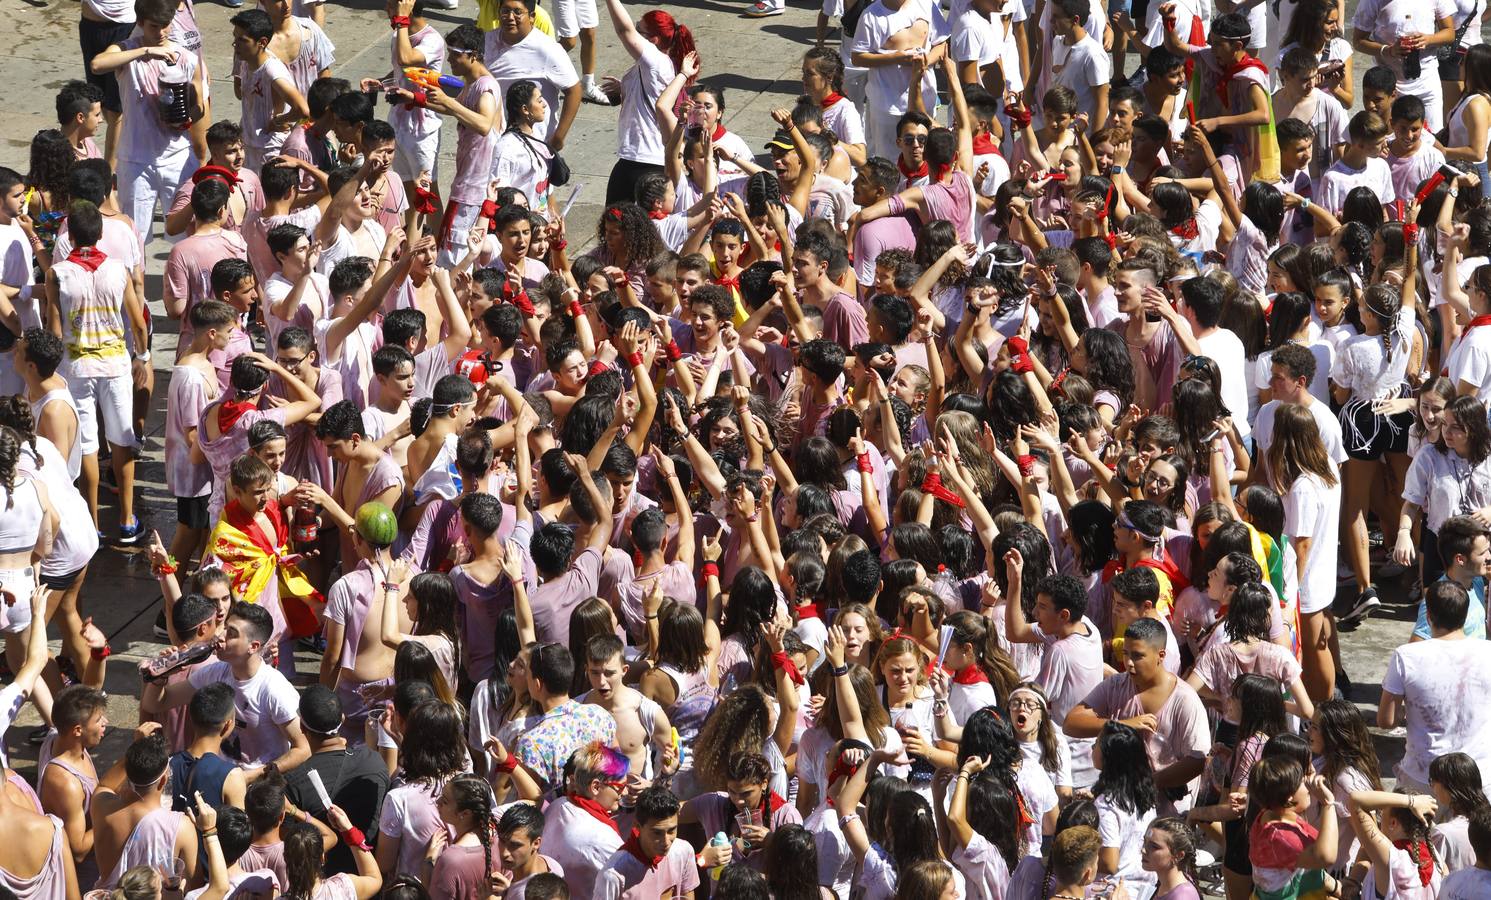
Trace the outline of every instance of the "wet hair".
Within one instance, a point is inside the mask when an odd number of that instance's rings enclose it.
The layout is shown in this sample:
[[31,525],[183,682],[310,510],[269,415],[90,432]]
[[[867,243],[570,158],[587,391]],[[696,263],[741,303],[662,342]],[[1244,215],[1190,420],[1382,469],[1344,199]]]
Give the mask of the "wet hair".
[[1123,811],[1141,816],[1156,807],[1157,791],[1153,777],[1153,771],[1143,739],[1132,727],[1111,720],[1105,723],[1098,738],[1098,748],[1103,762],[1093,792],[1094,796],[1108,798],[1109,802]]

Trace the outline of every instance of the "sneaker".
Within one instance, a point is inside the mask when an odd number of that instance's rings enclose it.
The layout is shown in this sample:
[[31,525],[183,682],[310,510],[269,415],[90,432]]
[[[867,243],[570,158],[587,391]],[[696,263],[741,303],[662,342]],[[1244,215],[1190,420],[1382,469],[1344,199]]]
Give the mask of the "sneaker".
[[582,95],[584,101],[604,106],[608,106],[612,105],[611,99],[601,90],[599,86],[592,82],[584,85]]
[[166,612],[163,607],[158,613],[153,626],[153,632],[154,636],[163,641],[170,641],[170,635],[167,626]]
[[224,0],[224,5],[229,8],[235,9],[240,8],[244,5],[244,0]]
[[1354,603],[1345,615],[1339,618],[1344,622],[1351,622],[1365,620],[1371,612],[1382,605],[1375,588],[1369,587],[1358,594]]
[[132,545],[139,542],[143,537],[143,527],[139,520],[138,516],[132,516],[129,524],[121,524],[119,531],[119,544]]
[[784,11],[783,7],[769,5],[764,2],[757,2],[747,9],[743,14],[747,18],[761,18],[782,15]]

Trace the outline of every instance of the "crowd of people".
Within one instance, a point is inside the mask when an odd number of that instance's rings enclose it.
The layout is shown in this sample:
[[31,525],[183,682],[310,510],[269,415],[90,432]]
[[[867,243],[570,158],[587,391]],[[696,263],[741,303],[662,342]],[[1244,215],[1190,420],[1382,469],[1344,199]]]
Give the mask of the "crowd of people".
[[[230,17],[237,121],[217,115],[203,32],[193,0],[82,0],[82,76],[56,94],[57,127],[34,135],[28,173],[0,167],[0,616],[10,681],[0,692],[0,734],[34,707],[35,777],[4,769],[0,898],[123,900],[524,900],[1114,900],[1491,898],[1491,659],[1484,606],[1491,555],[1491,55],[1476,0],[1340,1],[824,0],[795,103],[770,110],[774,137],[755,148],[725,126],[725,77],[679,18],[604,0],[615,40],[634,63],[620,79],[597,76],[597,0],[478,0],[475,22],[439,29],[425,13],[455,0],[387,0],[388,72],[343,78],[321,0],[265,0]],[[165,650],[105,684],[111,647],[79,598],[102,545],[136,546],[160,583]],[[582,102],[616,107],[616,160],[598,221],[576,222],[564,148]],[[1377,690],[1347,679],[1337,626],[1373,615],[1388,585],[1418,609]],[[134,479],[147,418],[165,394],[165,484],[177,507],[168,542],[141,523]],[[118,703],[137,703],[140,724],[122,757],[103,772],[94,757]],[[1402,736],[1401,761],[1381,761],[1371,727]],[[147,290],[146,259],[168,253],[160,297]],[[760,0],[744,16],[777,16],[782,0]],[[177,331],[170,367],[151,363]]]

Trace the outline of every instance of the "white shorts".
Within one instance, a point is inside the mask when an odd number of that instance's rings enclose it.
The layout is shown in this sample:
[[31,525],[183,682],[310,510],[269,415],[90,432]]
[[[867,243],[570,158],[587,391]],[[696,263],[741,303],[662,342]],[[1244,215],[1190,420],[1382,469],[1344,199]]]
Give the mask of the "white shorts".
[[437,262],[440,267],[452,269],[467,252],[466,238],[480,214],[481,206],[474,204],[466,204],[450,201],[446,207]]
[[110,443],[119,447],[134,448],[138,444],[133,428],[133,380],[130,374],[112,376],[78,377],[64,373],[64,377],[75,402],[79,420],[79,438],[83,455],[96,454],[100,448],[99,426],[101,421],[104,438]]
[[595,29],[598,25],[598,12],[595,0],[556,0],[552,7],[552,17],[556,38],[572,38],[577,36],[581,29]]
[[30,626],[32,620],[31,601],[36,585],[36,577],[34,568],[29,566],[22,569],[0,569],[0,587],[14,596],[14,602],[0,604],[0,616],[4,623],[0,625],[0,632],[11,634],[20,633]]
[[429,173],[433,182],[438,184],[437,162],[439,153],[440,135],[439,129],[424,137],[420,137],[395,129],[395,157],[392,168],[402,181],[415,181],[421,173]]

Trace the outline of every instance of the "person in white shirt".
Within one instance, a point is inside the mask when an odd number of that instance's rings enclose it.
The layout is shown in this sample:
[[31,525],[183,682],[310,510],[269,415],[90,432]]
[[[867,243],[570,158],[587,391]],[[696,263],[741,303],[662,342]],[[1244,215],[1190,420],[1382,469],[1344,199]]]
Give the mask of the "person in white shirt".
[[487,32],[485,38],[485,60],[490,74],[496,79],[504,96],[512,84],[521,79],[531,80],[538,84],[549,111],[549,118],[534,124],[533,132],[538,139],[545,140],[555,153],[562,149],[584,95],[581,79],[563,46],[552,37],[533,27],[537,0],[501,0],[497,10],[499,28]]
[[1464,752],[1475,760],[1484,778],[1491,776],[1491,708],[1483,701],[1491,687],[1491,643],[1466,638],[1463,631],[1470,598],[1464,587],[1452,580],[1442,580],[1429,585],[1423,593],[1432,639],[1403,645],[1394,650],[1383,680],[1376,725],[1386,730],[1406,723],[1407,735],[1403,758],[1394,771],[1399,783],[1413,792],[1430,793],[1429,765],[1437,756],[1454,751]]
[[310,117],[309,107],[304,97],[296,87],[289,69],[268,47],[275,30],[271,18],[263,10],[253,9],[238,13],[230,21],[233,26],[233,50],[236,58],[244,64],[246,72],[241,78],[235,76],[235,87],[242,103],[241,122],[245,152],[245,167],[257,172],[266,159],[275,155],[290,130],[299,121]]
[[[190,132],[178,126],[177,117],[192,118],[201,114],[206,105],[206,88],[195,56],[169,40],[179,0],[143,0],[137,5],[138,35],[111,45],[92,59],[90,67],[94,74],[114,73],[120,84],[119,96],[124,108],[123,119],[109,129],[110,152],[117,152],[119,201],[122,211],[131,217],[142,243],[148,238],[157,201],[166,213],[184,175],[200,162],[193,151]],[[190,98],[169,107],[163,105],[171,90],[162,84],[189,85],[197,103],[195,107]],[[269,18],[261,13],[267,45]]]
[[1363,0],[1354,10],[1352,42],[1356,50],[1391,68],[1398,79],[1397,93],[1417,96],[1424,101],[1430,132],[1436,132],[1443,127],[1443,89],[1439,79],[1437,49],[1451,43],[1455,37],[1454,21],[1455,3],[1450,0]]
[[1373,112],[1361,111],[1353,117],[1348,126],[1348,143],[1342,148],[1340,158],[1320,177],[1317,202],[1336,217],[1340,215],[1347,195],[1354,187],[1365,186],[1371,188],[1385,206],[1395,201],[1391,171],[1385,159],[1390,131],[1386,122]]
[[1111,59],[1098,39],[1089,34],[1084,24],[1089,5],[1087,0],[1056,0],[1051,6],[1051,31],[1053,35],[1047,60],[1045,86],[1065,85],[1077,94],[1079,113],[1085,113],[1091,123],[1105,123],[1107,118],[1109,83],[1112,77]]
[[[874,0],[861,15],[853,38],[849,45],[851,63],[870,69],[866,92],[866,117],[865,126],[868,155],[895,158],[896,122],[909,107],[910,82],[914,59],[927,58],[932,51],[932,15],[927,0]],[[919,85],[925,109],[930,111],[936,108],[935,82],[929,65]]]
[[1282,86],[1273,94],[1275,121],[1293,117],[1310,125],[1315,133],[1308,169],[1312,177],[1319,178],[1339,154],[1347,139],[1348,112],[1335,97],[1317,88],[1319,59],[1309,51],[1296,47],[1285,54],[1277,75]]
[[1221,375],[1221,399],[1242,439],[1246,440],[1252,432],[1247,420],[1247,370],[1246,351],[1241,341],[1233,331],[1219,326],[1224,302],[1224,289],[1215,278],[1191,278],[1182,287],[1182,312],[1205,356],[1215,362]]
[[[387,117],[395,132],[396,150],[393,169],[405,185],[406,196],[412,196],[422,175],[430,175],[431,189],[438,197],[438,163],[441,125],[440,116],[430,109],[413,104],[397,104],[389,112]],[[402,89],[411,90],[416,86],[402,73],[405,67],[425,68],[439,73],[445,66],[446,46],[443,37],[424,17],[425,0],[388,0],[385,7],[393,31],[390,41],[392,83]]]

